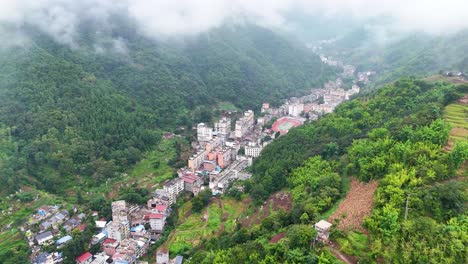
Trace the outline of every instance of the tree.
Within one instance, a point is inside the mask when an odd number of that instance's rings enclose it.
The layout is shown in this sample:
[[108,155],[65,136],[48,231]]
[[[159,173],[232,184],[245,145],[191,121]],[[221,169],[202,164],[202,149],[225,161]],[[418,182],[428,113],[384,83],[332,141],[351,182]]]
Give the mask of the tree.
[[309,248],[312,241],[316,236],[317,234],[316,230],[312,227],[307,225],[293,225],[288,228],[288,229],[286,233],[286,237],[288,238],[288,243],[291,249],[292,248],[303,248],[307,249]]

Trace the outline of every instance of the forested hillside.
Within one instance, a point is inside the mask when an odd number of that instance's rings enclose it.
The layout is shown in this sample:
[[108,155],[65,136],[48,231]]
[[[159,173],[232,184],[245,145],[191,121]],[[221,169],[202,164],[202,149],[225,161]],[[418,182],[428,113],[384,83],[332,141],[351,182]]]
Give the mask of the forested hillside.
[[[322,219],[345,193],[347,183],[351,174],[362,181],[378,180],[378,187],[374,197],[373,211],[363,224],[369,233],[365,234],[347,233],[334,228],[330,237],[346,253],[352,255],[361,263],[466,263],[466,235],[468,228],[466,216],[467,183],[465,178],[459,176],[459,169],[468,157],[468,143],[461,141],[451,150],[445,149],[451,128],[442,118],[442,111],[447,104],[456,100],[468,92],[468,87],[441,83],[432,84],[412,79],[402,79],[365,97],[357,98],[338,107],[335,112],[307,125],[294,129],[266,147],[253,166],[254,175],[251,182],[245,183],[245,188],[260,205],[266,197],[278,190],[290,190],[292,197],[292,209],[268,216],[258,225],[250,227],[238,225],[238,230],[204,242],[194,253],[190,263],[337,263],[329,248],[320,243],[311,243],[316,235],[311,225]],[[281,239],[272,241],[281,233]],[[409,212],[404,210],[409,203]]]
[[1,157],[0,176],[3,183],[1,191],[13,191],[23,184],[31,184],[55,193],[61,193],[78,182],[89,185],[114,176],[139,160],[143,152],[151,148],[159,141],[162,131],[171,130],[178,126],[191,127],[194,122],[210,120],[213,106],[220,101],[229,101],[242,108],[258,108],[264,100],[276,102],[285,97],[303,93],[334,76],[333,70],[321,64],[320,59],[303,47],[296,45],[266,29],[250,26],[220,28],[188,39],[157,41],[143,37],[130,23],[122,20],[120,27],[99,31],[88,23],[82,26],[80,36],[74,46],[60,44],[31,27],[24,30],[29,32],[30,41],[19,47],[3,47],[0,51],[0,95],[2,103],[0,107],[1,147],[9,150]]
[[363,70],[373,70],[377,71],[379,75],[378,80],[379,84],[395,80],[402,77],[431,75],[441,70],[448,70],[468,72],[468,31],[464,30],[453,34],[449,33],[441,35],[435,35],[419,33],[391,36],[383,40],[376,40],[376,34],[368,30],[361,28],[346,35],[331,46],[345,61],[354,65]]

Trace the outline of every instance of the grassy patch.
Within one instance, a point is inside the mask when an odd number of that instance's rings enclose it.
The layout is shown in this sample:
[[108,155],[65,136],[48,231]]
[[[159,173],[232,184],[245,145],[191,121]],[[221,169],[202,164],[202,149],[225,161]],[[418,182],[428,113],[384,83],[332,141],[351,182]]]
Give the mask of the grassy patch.
[[135,166],[129,174],[130,178],[135,179],[142,180],[143,182],[157,184],[162,182],[173,177],[174,170],[168,163],[171,159],[175,158],[176,154],[176,150],[174,146],[175,139],[168,139],[161,142],[156,149],[151,151],[147,153],[145,158],[135,165]]
[[369,250],[368,247],[368,240],[367,236],[358,232],[350,231],[345,238],[340,238],[337,240],[340,246],[340,250],[345,253],[349,255],[357,256],[362,257],[367,255]]
[[237,111],[238,109],[235,105],[229,102],[221,102],[219,103],[218,103],[217,107],[219,110],[226,111]]
[[[247,205],[241,201],[237,201],[229,198],[224,198],[219,201],[215,199],[211,204],[200,213],[191,214],[187,217],[185,217],[191,209],[191,204],[189,202],[183,205],[179,210],[179,220],[177,228],[172,233],[169,238],[163,246],[169,248],[171,255],[181,254],[191,249],[195,246],[199,244],[202,239],[208,239],[213,236],[216,235],[223,230],[230,231],[234,230],[235,226],[236,220],[245,210]],[[207,215],[207,221],[205,218]]]

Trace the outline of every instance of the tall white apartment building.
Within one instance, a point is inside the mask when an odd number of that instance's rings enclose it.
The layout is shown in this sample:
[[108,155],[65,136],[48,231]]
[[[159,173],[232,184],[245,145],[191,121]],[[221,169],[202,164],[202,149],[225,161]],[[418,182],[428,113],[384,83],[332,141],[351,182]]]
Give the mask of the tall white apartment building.
[[235,130],[235,137],[240,138],[244,137],[247,132],[253,128],[254,123],[255,119],[253,110],[249,110],[245,112],[244,111],[244,116],[240,118],[240,119],[236,121]]
[[199,123],[197,126],[197,140],[200,142],[204,141],[208,141],[212,139],[212,135],[213,131],[211,127],[204,123]]

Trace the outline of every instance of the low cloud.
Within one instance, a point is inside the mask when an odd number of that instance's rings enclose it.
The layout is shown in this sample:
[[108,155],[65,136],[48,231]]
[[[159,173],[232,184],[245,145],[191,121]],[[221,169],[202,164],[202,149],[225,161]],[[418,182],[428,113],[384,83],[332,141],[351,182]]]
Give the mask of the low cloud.
[[[332,0],[323,1],[309,0],[79,0],[0,0],[0,24],[6,24],[10,28],[17,28],[23,25],[33,25],[62,44],[75,45],[76,35],[80,22],[91,19],[103,25],[112,24],[110,16],[117,13],[126,16],[135,21],[138,30],[149,37],[160,38],[198,34],[227,23],[240,23],[247,22],[269,27],[287,28],[290,21],[286,18],[286,14],[298,12],[324,16],[328,18],[341,17],[346,17],[354,21],[366,23],[375,18],[388,17],[390,22],[383,25],[390,30],[403,32],[420,31],[437,34],[454,32],[468,27],[468,17],[465,12],[468,8],[468,1],[462,0]],[[2,39],[6,39],[6,31],[0,31]],[[15,33],[11,31],[7,34]]]

